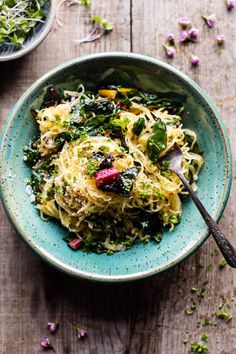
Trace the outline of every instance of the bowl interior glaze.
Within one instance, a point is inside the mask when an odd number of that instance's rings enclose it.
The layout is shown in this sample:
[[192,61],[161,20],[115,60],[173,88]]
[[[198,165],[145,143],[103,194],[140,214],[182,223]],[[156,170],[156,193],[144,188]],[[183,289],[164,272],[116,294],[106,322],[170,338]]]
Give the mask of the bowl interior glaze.
[[91,253],[87,254],[79,251],[75,252],[70,249],[62,239],[67,235],[67,231],[51,220],[42,222],[34,205],[30,201],[25,189],[25,181],[30,175],[30,170],[23,161],[22,154],[22,149],[37,133],[37,127],[29,111],[30,107],[39,107],[46,89],[50,85],[67,89],[75,89],[78,84],[83,83],[88,89],[94,89],[109,84],[121,84],[152,92],[159,91],[173,92],[173,96],[182,97],[185,109],[183,118],[185,127],[189,127],[197,133],[200,146],[204,151],[205,162],[198,181],[198,196],[215,220],[219,220],[228,199],[232,179],[230,146],[222,121],[212,103],[203,91],[190,79],[172,67],[155,59],[136,54],[120,53],[102,53],[80,58],[70,61],[56,68],[40,79],[28,89],[15,106],[9,116],[2,141],[1,152],[1,183],[3,204],[13,225],[26,243],[45,260],[55,267],[72,275],[89,279],[104,281],[121,281],[139,279],[165,270],[180,262],[192,253],[204,242],[208,234],[207,228],[199,213],[191,200],[187,198],[183,203],[183,211],[182,220],[173,232],[165,232],[162,242],[158,244],[151,242],[147,244],[139,244],[126,251],[116,253],[111,256],[104,254],[99,255]]

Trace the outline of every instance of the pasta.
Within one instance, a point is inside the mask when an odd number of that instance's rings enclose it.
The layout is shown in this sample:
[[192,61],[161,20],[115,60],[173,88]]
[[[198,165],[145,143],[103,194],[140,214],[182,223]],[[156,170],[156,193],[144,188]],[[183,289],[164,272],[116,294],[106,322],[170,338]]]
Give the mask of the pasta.
[[[160,94],[150,94],[131,88],[113,86],[94,92],[86,91],[81,84],[77,91],[65,91],[62,100],[54,88],[49,88],[40,111],[32,110],[39,127],[40,135],[38,139],[31,142],[25,149],[24,159],[32,165],[32,176],[28,184],[35,198],[34,200],[43,218],[51,217],[59,221],[70,233],[66,239],[71,247],[89,251],[112,253],[131,247],[136,242],[160,241],[162,237],[162,229],[167,227],[171,230],[180,222],[182,207],[181,200],[187,193],[178,177],[170,171],[163,157],[175,144],[179,145],[183,153],[183,172],[195,191],[199,172],[203,163],[203,158],[198,146],[195,132],[183,128],[181,121],[182,104]],[[160,157],[164,163],[159,163]]]

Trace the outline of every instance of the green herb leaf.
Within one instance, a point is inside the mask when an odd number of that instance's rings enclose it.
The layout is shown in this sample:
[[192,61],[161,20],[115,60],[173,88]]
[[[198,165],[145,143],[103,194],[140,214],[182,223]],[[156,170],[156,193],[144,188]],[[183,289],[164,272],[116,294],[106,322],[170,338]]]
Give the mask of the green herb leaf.
[[216,315],[216,317],[223,320],[227,323],[231,321],[232,320],[232,316],[229,313],[225,307],[224,309],[221,309],[223,310],[217,312]]
[[91,0],[81,0],[81,4],[85,6],[89,9],[90,9],[91,5]]
[[162,151],[166,148],[167,144],[167,135],[166,126],[164,122],[159,118],[158,118],[157,122],[154,124],[152,132],[148,139],[147,144],[147,154],[150,159],[151,160],[155,163],[158,161],[161,150]]
[[139,117],[137,121],[133,124],[133,133],[137,136],[139,136],[141,133],[145,125],[145,118],[143,117]]
[[111,126],[117,127],[119,127],[123,130],[121,131],[125,131],[127,127],[127,126],[130,121],[128,117],[123,117],[122,119],[120,118],[113,119],[111,123],[113,125]]
[[223,259],[219,262],[219,266],[221,270],[222,269],[227,265],[227,261],[224,259]]
[[99,169],[99,161],[94,159],[92,159],[88,161],[87,168],[87,172],[89,176],[93,176]]
[[208,340],[208,335],[204,333],[201,338],[201,340],[205,341],[206,343]]
[[175,225],[179,223],[180,221],[180,215],[171,215],[169,218],[168,222],[171,224],[174,224]]
[[160,243],[162,241],[163,237],[163,232],[160,231],[158,232],[151,237],[158,243]]
[[199,353],[204,353],[208,352],[208,348],[205,346],[203,342],[196,342],[192,343],[190,348],[190,352]]

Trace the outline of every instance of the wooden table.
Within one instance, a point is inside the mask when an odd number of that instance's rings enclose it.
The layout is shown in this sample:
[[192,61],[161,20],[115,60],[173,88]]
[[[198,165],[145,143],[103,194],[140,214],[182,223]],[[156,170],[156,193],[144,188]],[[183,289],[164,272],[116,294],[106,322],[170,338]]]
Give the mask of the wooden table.
[[[60,328],[52,340],[58,354],[80,353],[85,354],[142,354],[184,354],[189,352],[190,343],[198,340],[204,332],[209,334],[208,346],[210,354],[236,354],[236,305],[232,299],[236,290],[234,271],[227,266],[220,271],[218,264],[221,257],[215,254],[215,245],[211,238],[198,251],[182,264],[158,276],[142,281],[129,284],[97,284],[71,278],[49,267],[30,251],[15,233],[1,208],[0,228],[1,232],[0,259],[0,354],[28,354],[41,353],[40,340],[48,332],[45,328],[47,321],[60,320]],[[68,59],[90,53],[106,51],[131,51],[145,54],[166,60],[162,45],[168,31],[179,32],[177,20],[182,15],[190,16],[195,26],[199,27],[201,31],[200,43],[179,47],[176,58],[170,63],[194,79],[211,97],[220,111],[228,130],[234,153],[236,146],[236,72],[235,68],[236,54],[236,27],[235,23],[236,9],[228,14],[223,1],[214,1],[126,0],[98,0],[93,3],[93,11],[114,21],[114,31],[97,42],[78,46],[73,42],[72,38],[81,38],[87,33],[89,26],[89,17],[85,7],[75,7],[62,10],[61,15],[65,26],[62,30],[55,24],[47,39],[34,51],[22,59],[0,65],[0,95],[1,123],[5,120],[11,108],[27,87],[50,69]],[[234,180],[230,198],[221,222],[221,227],[235,244],[236,212],[236,193]],[[208,317],[215,321],[214,316],[221,301],[220,295],[226,295],[234,318],[227,324],[218,320],[216,326],[200,327],[196,324]],[[185,310],[192,296],[191,287],[201,288],[204,280],[208,280],[207,293],[201,301],[197,300],[197,309],[192,316],[185,315]],[[216,28],[210,30],[204,25],[200,15],[214,12],[218,20]],[[79,324],[88,331],[88,337],[81,341],[77,339],[71,321]],[[223,32],[227,39],[225,48],[217,48],[214,38],[217,32]],[[201,59],[201,66],[195,69],[191,68],[189,53],[197,53]],[[186,338],[190,339],[186,345],[181,341]]]

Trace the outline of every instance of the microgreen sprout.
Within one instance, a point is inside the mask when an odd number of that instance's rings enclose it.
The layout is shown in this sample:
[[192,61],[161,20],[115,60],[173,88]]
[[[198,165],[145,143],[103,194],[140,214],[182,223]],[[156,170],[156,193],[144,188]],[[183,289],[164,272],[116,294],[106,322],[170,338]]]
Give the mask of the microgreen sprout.
[[95,15],[92,17],[93,23],[93,27],[90,33],[85,37],[81,39],[77,40],[74,41],[78,43],[79,44],[86,43],[95,41],[99,39],[103,36],[107,34],[113,30],[113,26],[112,22],[111,22],[106,19],[101,18],[100,16]]
[[47,0],[43,0],[39,1],[35,0],[30,1],[28,0],[14,0],[10,1],[0,1],[0,22],[1,26],[0,31],[0,44],[8,45],[12,45],[18,47],[18,48],[23,46],[29,32],[35,27],[37,23],[44,23],[45,15],[43,8],[47,3]]

